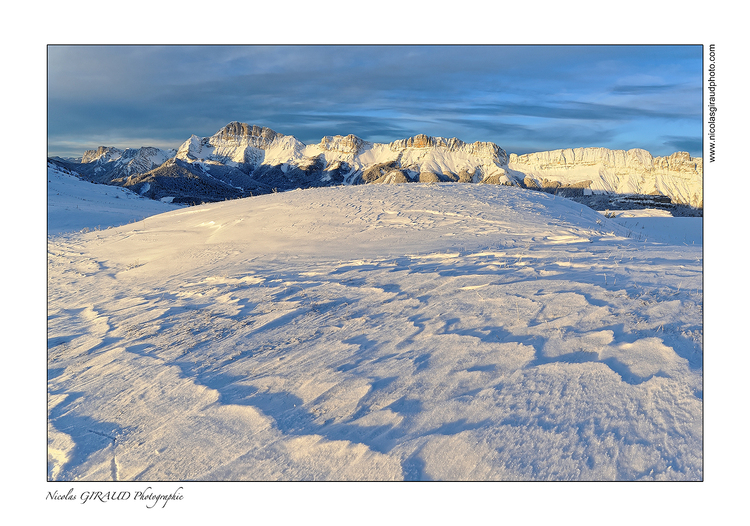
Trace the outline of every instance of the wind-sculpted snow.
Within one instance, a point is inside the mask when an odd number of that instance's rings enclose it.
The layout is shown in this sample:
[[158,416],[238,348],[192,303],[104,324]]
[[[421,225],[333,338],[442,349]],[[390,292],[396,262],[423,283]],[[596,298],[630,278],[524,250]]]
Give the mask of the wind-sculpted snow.
[[650,232],[628,220],[630,229],[570,200],[511,187],[451,184],[372,185],[301,190],[175,210],[109,230],[49,239],[49,478],[62,480],[702,480],[702,253],[700,243],[645,241]]
[[47,214],[48,234],[53,235],[84,230],[105,229],[144,219],[149,216],[176,209],[177,206],[167,202],[160,202],[147,199],[127,189],[105,185],[101,185],[82,180],[73,173],[67,171],[54,163],[48,163],[47,205]]

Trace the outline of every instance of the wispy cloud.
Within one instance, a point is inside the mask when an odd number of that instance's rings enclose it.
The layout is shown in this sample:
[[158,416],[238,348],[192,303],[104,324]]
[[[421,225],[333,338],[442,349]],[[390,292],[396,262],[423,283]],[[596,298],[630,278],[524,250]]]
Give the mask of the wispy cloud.
[[665,136],[663,139],[663,143],[667,148],[668,150],[675,151],[685,151],[690,152],[693,157],[701,157],[703,142],[701,138],[678,136]]
[[177,146],[192,134],[208,136],[233,119],[266,126],[309,143],[325,135],[354,133],[368,140],[388,141],[419,133],[491,141],[510,151],[510,147],[538,151],[575,139],[598,138],[602,146],[617,148],[634,142],[658,155],[677,144],[662,137],[684,137],[694,145],[701,143],[701,48],[697,46],[118,46],[53,46],[48,49],[49,154],[72,153],[70,143],[95,146],[116,138],[132,144],[149,140]]

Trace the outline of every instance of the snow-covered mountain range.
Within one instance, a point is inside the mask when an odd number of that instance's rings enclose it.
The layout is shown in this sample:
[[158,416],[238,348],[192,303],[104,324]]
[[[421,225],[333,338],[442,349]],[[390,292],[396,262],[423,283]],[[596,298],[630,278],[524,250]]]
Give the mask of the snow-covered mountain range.
[[176,150],[164,150],[153,147],[130,148],[123,150],[113,147],[100,146],[96,149],[85,151],[80,163],[67,163],[75,165],[75,170],[85,178],[94,182],[109,184],[123,184],[128,177],[147,172],[163,164],[176,154]]
[[635,194],[663,196],[675,203],[702,208],[702,158],[691,158],[686,152],[678,152],[667,157],[654,157],[645,150],[611,150],[604,148],[577,148],[521,155],[509,154],[492,142],[466,143],[458,139],[419,135],[385,144],[369,142],[354,135],[324,136],[319,143],[308,145],[289,135],[284,135],[265,127],[232,122],[210,137],[192,136],[175,151],[148,147],[122,150],[105,146],[87,151],[79,163],[61,163],[90,181],[125,186],[147,197],[192,203],[215,201],[294,189],[355,184],[425,182],[462,182],[500,184],[569,194]]

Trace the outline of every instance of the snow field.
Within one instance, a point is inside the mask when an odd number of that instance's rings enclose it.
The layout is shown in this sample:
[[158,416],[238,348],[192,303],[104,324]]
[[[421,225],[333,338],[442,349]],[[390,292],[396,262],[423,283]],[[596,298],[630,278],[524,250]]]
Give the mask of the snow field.
[[58,234],[83,230],[104,229],[140,220],[146,217],[179,208],[176,204],[158,202],[144,198],[125,188],[91,183],[49,165],[48,169],[47,200],[47,226],[48,234]]
[[703,230],[701,217],[690,217],[680,218],[676,222],[669,212],[664,210],[628,210],[617,213],[616,222],[632,231],[636,238],[673,244],[686,244],[702,246]]
[[695,244],[639,241],[630,229],[576,203],[549,195],[494,185],[418,185],[338,187],[298,191],[175,210],[110,230],[49,238],[49,478],[65,480],[702,480],[702,253],[699,237]]

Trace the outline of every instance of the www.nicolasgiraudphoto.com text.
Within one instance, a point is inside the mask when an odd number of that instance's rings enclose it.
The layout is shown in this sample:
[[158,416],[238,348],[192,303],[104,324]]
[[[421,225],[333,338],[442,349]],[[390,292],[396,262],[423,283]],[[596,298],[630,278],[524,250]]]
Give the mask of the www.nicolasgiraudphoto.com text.
[[716,102],[716,51],[715,44],[710,44],[708,55],[709,62],[707,80],[708,94],[708,119],[709,157],[709,162],[714,162],[715,158],[716,144],[716,115],[717,111]]

